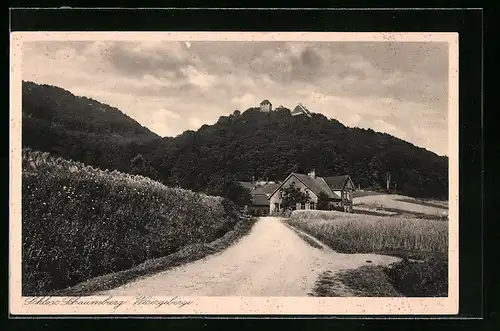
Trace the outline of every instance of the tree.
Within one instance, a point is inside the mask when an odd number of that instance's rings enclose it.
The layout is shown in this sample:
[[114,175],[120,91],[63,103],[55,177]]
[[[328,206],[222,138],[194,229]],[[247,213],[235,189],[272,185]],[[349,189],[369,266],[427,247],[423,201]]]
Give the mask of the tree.
[[251,204],[252,202],[252,197],[250,191],[241,185],[231,177],[226,175],[214,174],[207,185],[206,193],[210,195],[220,196],[226,198],[237,206],[242,208]]
[[[23,120],[22,141],[23,147],[30,147],[100,168],[116,169],[125,172],[137,172],[150,177],[149,170],[145,172],[138,160],[131,171],[131,159],[140,154],[155,171],[163,184],[206,192],[227,174],[236,180],[248,180],[253,175],[275,181],[284,179],[290,172],[297,172],[313,167],[326,176],[347,173],[366,189],[383,190],[395,190],[404,195],[438,198],[448,198],[448,159],[389,135],[363,129],[346,127],[336,120],[330,120],[321,114],[315,114],[309,119],[290,116],[289,110],[261,113],[258,107],[234,112],[213,125],[205,125],[198,131],[187,131],[176,137],[160,138],[115,108],[84,98],[79,98],[62,89],[23,82],[22,105]],[[387,172],[391,175],[388,181]]]
[[320,210],[330,210],[329,197],[324,191],[320,192],[318,196],[317,209]]
[[252,198],[251,194],[249,190],[238,183],[233,181],[228,184],[226,189],[225,196],[227,198],[231,201],[235,203],[239,207],[244,207],[250,205],[252,202]]
[[282,190],[283,194],[282,199],[282,204],[283,208],[290,210],[291,209],[298,203],[305,203],[309,202],[310,198],[309,195],[302,191],[298,188],[293,185],[291,185]]
[[156,171],[151,165],[144,157],[142,154],[137,154],[130,162],[130,173],[136,175],[140,175],[154,179],[158,178],[157,177],[157,173]]

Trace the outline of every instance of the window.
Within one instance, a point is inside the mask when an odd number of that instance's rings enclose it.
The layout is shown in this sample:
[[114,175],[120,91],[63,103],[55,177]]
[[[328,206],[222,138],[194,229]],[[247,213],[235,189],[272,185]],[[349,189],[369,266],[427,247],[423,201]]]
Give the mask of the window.
[[274,203],[274,209],[277,211],[279,211],[279,204],[278,203]]
[[315,209],[315,203],[314,202],[310,202],[309,205],[309,209]]
[[301,209],[306,209],[306,206],[304,202],[302,203],[301,204],[300,210]]

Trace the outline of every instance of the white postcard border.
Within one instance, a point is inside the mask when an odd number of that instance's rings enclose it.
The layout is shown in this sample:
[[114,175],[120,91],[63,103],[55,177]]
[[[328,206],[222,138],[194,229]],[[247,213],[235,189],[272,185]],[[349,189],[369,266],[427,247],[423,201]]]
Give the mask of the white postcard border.
[[[10,313],[17,315],[75,315],[84,314],[107,315],[199,315],[249,315],[383,315],[453,315],[458,313],[458,177],[458,33],[357,33],[317,32],[156,32],[11,32],[10,64],[11,62],[10,93],[10,189],[9,294]],[[138,41],[159,40],[198,41],[311,41],[418,42],[445,42],[449,43],[449,196],[449,292],[447,298],[328,298],[292,297],[153,297],[156,301],[169,302],[158,306],[135,304],[134,297],[83,297],[80,301],[107,301],[111,304],[67,304],[68,298],[49,297],[45,298],[35,298],[40,302],[35,305],[33,299],[21,296],[21,157],[21,105],[22,43],[26,41],[75,40]],[[122,304],[112,305],[111,300],[124,301]],[[174,303],[179,302],[191,302],[182,306]]]

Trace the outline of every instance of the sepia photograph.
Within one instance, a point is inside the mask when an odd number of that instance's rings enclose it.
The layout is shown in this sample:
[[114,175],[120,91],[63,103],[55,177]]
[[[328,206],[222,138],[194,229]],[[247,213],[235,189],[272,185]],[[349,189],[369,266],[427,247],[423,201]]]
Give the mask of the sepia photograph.
[[292,314],[450,314],[458,311],[458,36],[454,33],[220,33],[200,32],[142,33],[30,32],[11,35],[11,171],[10,268],[11,308],[22,314]]

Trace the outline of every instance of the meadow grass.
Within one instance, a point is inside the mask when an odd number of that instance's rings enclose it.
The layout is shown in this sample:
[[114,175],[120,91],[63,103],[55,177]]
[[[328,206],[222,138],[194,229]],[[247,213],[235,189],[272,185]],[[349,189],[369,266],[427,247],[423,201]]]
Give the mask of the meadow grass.
[[335,250],[342,253],[378,253],[388,255],[394,255],[405,258],[422,259],[434,257],[439,258],[446,257],[448,252],[448,223],[440,221],[354,214],[331,211],[294,211],[289,219],[288,223],[316,237]]
[[446,296],[448,280],[448,223],[441,221],[421,219],[353,214],[331,211],[294,211],[287,223],[315,237],[334,250],[340,253],[373,253],[397,256],[403,258],[402,262],[396,263],[387,267],[377,266],[366,266],[357,269],[341,271],[330,281],[324,277],[317,281],[317,292],[324,296],[336,296],[334,282],[340,281],[351,288],[360,296],[394,296],[394,292],[406,296],[422,297],[433,296]]

